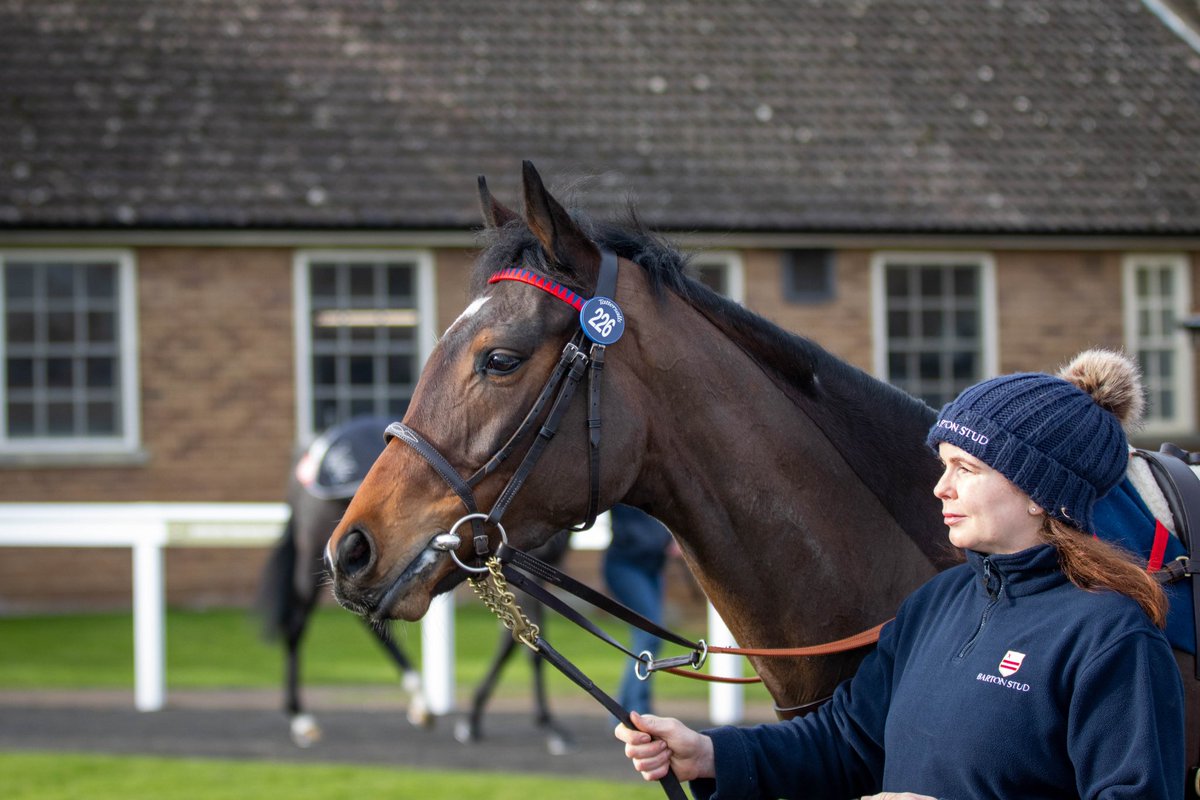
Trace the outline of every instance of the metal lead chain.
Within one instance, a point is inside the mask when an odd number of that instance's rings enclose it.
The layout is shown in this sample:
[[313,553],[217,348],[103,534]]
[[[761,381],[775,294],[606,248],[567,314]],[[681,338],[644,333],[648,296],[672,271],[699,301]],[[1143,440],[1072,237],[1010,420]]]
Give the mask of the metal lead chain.
[[540,628],[529,619],[517,603],[514,593],[508,589],[508,584],[502,573],[500,560],[494,556],[486,561],[487,575],[480,577],[471,576],[468,581],[474,591],[488,608],[512,634],[513,638],[536,652],[540,649],[537,644]]

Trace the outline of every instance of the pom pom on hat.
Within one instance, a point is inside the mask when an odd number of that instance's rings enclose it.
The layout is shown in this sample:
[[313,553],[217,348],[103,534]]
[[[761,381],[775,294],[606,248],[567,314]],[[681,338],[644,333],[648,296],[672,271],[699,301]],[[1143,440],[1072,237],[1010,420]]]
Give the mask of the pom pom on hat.
[[1116,485],[1124,475],[1129,454],[1125,428],[1139,423],[1144,403],[1139,370],[1130,358],[1110,351],[1092,350],[1080,354],[1055,377],[1044,373],[1019,373],[986,380],[967,389],[942,410],[926,441],[935,451],[940,441],[955,445],[997,470],[1032,498],[1047,514],[1087,532],[1094,532],[1092,512],[1095,501]]
[[1081,353],[1060,369],[1058,376],[1075,385],[1090,396],[1097,404],[1117,417],[1127,434],[1139,429],[1142,423],[1146,404],[1139,366],[1124,354],[1108,350],[1092,349]]

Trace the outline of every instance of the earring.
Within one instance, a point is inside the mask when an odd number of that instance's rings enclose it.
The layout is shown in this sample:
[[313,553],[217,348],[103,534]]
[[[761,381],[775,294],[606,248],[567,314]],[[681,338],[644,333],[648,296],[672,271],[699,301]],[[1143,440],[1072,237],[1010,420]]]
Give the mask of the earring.
[[1028,513],[1033,516],[1041,515],[1042,511],[1041,508],[1035,505],[1028,508]]

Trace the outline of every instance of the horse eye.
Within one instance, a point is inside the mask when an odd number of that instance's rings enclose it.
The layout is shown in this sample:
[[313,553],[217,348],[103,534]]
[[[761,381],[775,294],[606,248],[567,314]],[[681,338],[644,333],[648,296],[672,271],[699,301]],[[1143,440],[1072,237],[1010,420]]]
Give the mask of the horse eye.
[[489,374],[496,375],[505,375],[511,373],[519,367],[523,360],[522,358],[511,353],[498,351],[494,351],[487,356],[485,363],[485,369]]

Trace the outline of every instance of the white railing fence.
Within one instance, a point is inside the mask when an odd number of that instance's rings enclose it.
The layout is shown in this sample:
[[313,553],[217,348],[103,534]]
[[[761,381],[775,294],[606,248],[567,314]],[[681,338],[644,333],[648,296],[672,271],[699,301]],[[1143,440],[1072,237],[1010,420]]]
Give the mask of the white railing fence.
[[[135,707],[143,712],[163,709],[166,698],[165,648],[166,644],[165,588],[163,548],[169,546],[265,546],[277,541],[289,511],[284,503],[0,503],[0,547],[124,547],[132,550],[135,687]],[[422,667],[424,692],[431,712],[441,715],[455,710],[454,657],[454,603],[451,594],[437,598],[422,621]],[[709,707],[713,723],[732,724],[743,719],[742,690],[740,685],[712,684]],[[607,514],[594,530],[574,536],[572,547],[598,550],[608,544]],[[708,643],[728,646],[736,644],[722,621],[710,605]],[[711,655],[708,668],[715,674],[739,676],[742,670],[739,657]]]

